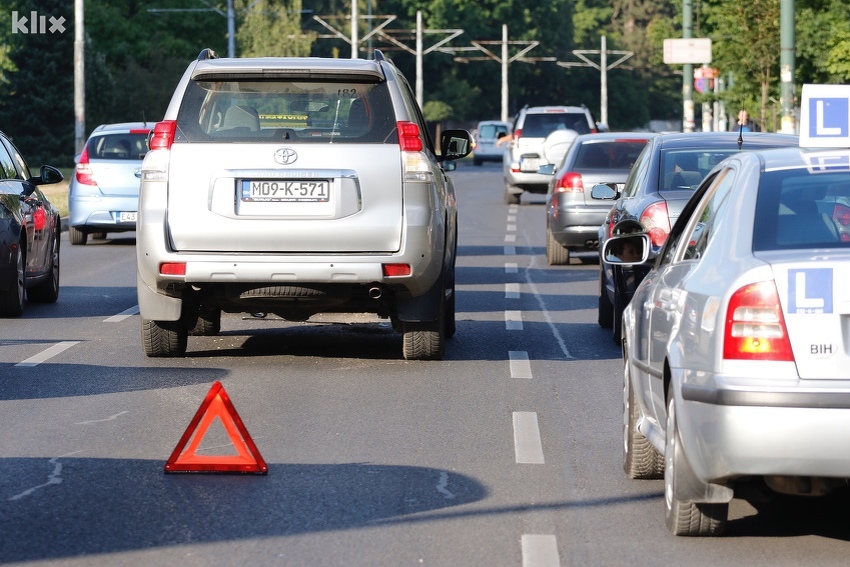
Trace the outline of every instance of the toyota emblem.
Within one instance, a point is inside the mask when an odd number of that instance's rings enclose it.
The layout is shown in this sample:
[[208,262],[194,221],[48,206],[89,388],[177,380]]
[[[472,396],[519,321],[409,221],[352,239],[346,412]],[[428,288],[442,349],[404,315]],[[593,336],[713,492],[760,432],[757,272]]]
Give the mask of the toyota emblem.
[[288,165],[295,162],[297,159],[297,154],[294,149],[288,148],[281,148],[276,150],[274,156],[275,161],[283,165]]

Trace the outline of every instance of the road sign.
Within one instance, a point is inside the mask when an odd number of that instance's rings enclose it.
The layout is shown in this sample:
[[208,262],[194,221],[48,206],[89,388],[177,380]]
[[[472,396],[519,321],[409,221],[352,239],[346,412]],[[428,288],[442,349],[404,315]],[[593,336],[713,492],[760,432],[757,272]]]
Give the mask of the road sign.
[[712,47],[710,38],[675,38],[675,39],[663,39],[663,60],[665,64],[697,64],[710,63],[712,59]]
[[[216,381],[211,388],[183,435],[165,466],[165,473],[182,472],[203,472],[207,473],[224,472],[255,473],[267,474],[268,468],[220,382]],[[226,431],[232,444],[238,454],[218,456],[208,455],[200,455],[196,453],[208,429],[215,419],[219,419]]]
[[802,96],[799,145],[803,147],[836,148],[850,148],[850,85],[842,85],[834,84],[826,85],[804,84],[802,90]]

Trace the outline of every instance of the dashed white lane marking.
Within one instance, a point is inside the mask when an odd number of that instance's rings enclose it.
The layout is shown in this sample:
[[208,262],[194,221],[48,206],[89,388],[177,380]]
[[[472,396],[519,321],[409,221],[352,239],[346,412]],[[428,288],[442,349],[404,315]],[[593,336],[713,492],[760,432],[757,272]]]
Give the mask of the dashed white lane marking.
[[518,299],[520,296],[520,287],[518,283],[505,283],[505,298],[510,299]]
[[519,464],[543,464],[545,463],[536,412],[513,412],[514,439],[516,462]]
[[445,499],[454,499],[455,495],[447,489],[449,477],[448,473],[444,471],[440,472],[440,478],[436,488],[438,492],[442,493]]
[[116,315],[110,317],[104,320],[104,322],[110,323],[123,321],[127,318],[139,313],[139,307],[140,306],[136,305]]
[[516,263],[505,263],[505,273],[518,273],[518,264]]
[[523,330],[522,315],[522,311],[510,311],[506,310],[505,313],[506,330]]
[[557,541],[556,536],[552,535],[536,534],[526,534],[521,537],[522,559],[522,567],[558,567],[560,564],[560,560],[557,547]]
[[503,251],[504,255],[508,256],[511,255],[515,255],[516,253],[516,247],[514,246],[504,246]]
[[516,240],[516,234],[506,234],[504,241],[507,242],[515,242]]
[[508,223],[507,226],[507,231],[510,232],[516,232],[517,228],[517,226],[516,224]]
[[59,461],[59,459],[81,452],[82,451],[76,451],[62,456],[49,459],[49,463],[53,465],[53,472],[48,475],[48,479],[45,483],[31,488],[9,498],[10,501],[19,500],[35,492],[36,490],[47,487],[51,485],[57,485],[62,483],[62,479],[61,475],[62,471],[62,465]]
[[76,422],[75,425],[85,425],[104,422],[110,421],[114,420],[123,415],[130,412],[126,410],[113,415],[106,418],[101,419],[89,420],[81,422]]
[[528,352],[524,351],[509,351],[510,368],[511,378],[532,379],[532,374]]
[[48,348],[40,353],[21,362],[15,365],[21,367],[33,367],[55,356],[69,348],[79,343],[81,341],[63,341]]

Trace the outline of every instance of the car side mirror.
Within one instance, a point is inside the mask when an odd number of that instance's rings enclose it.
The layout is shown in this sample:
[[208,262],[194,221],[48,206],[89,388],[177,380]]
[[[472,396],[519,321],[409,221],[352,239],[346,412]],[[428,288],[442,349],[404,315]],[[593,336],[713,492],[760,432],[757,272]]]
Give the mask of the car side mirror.
[[34,185],[41,185],[54,184],[63,181],[64,178],[62,173],[55,167],[47,165],[43,165],[40,169],[40,176],[32,178],[28,181]]
[[643,264],[648,260],[651,249],[651,244],[648,233],[635,233],[618,236],[614,236],[610,238],[604,243],[602,251],[602,259],[604,263],[613,265],[628,266]]
[[472,138],[468,131],[459,129],[457,130],[452,129],[441,132],[440,142],[441,154],[440,161],[454,160],[466,157],[472,150]]
[[538,169],[538,173],[544,175],[554,175],[555,171],[555,164],[547,164],[541,165]]
[[593,199],[608,200],[616,200],[619,196],[619,191],[616,183],[601,183],[593,186],[591,190],[591,196]]

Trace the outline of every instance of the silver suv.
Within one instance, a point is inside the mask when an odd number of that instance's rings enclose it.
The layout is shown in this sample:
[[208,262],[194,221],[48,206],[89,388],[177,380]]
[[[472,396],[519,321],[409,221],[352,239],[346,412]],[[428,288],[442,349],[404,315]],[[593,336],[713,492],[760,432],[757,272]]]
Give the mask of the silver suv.
[[538,173],[540,166],[551,164],[558,165],[559,158],[563,158],[564,152],[560,140],[554,139],[553,156],[547,156],[545,143],[548,136],[554,132],[562,130],[575,132],[576,135],[594,133],[598,130],[589,110],[583,106],[546,106],[525,108],[521,110],[516,120],[509,150],[504,153],[503,162],[503,171],[505,187],[504,199],[507,204],[519,204],[523,191],[546,194],[551,176]]
[[471,137],[466,130],[444,130],[436,149],[409,84],[393,64],[376,51],[375,59],[267,58],[222,59],[205,49],[183,74],[162,121],[155,126],[142,168],[137,235],[137,276],[143,347],[147,356],[183,356],[189,335],[218,334],[222,312],[270,313],[292,321],[304,321],[321,312],[372,313],[391,321],[393,329],[403,334],[403,357],[409,360],[442,358],[445,339],[455,333],[455,262],[457,242],[457,217],[454,187],[446,172],[471,151]]

